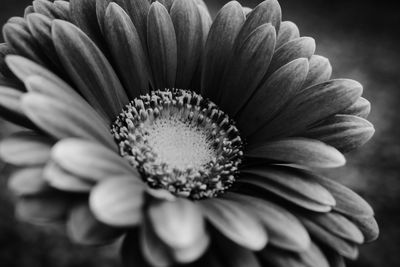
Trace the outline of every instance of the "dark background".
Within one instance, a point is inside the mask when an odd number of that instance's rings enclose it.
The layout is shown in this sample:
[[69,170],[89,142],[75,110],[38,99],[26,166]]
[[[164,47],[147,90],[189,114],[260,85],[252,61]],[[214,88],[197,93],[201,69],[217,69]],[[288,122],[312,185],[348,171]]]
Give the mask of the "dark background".
[[[358,151],[348,155],[348,165],[331,173],[331,177],[340,181],[355,190],[368,200],[375,209],[381,232],[379,240],[362,248],[359,260],[348,264],[353,267],[360,266],[365,267],[400,266],[400,93],[400,47],[398,42],[400,34],[400,9],[395,2],[363,0],[281,0],[284,19],[293,21],[299,26],[302,35],[314,37],[317,42],[317,53],[330,59],[334,69],[334,78],[350,78],[360,81],[364,86],[364,95],[372,104],[373,109],[369,118],[376,128],[376,133],[372,141]],[[10,196],[1,188],[5,187],[4,176],[0,180],[0,266],[9,267],[87,267],[118,266],[114,256],[116,252],[115,247],[97,248],[83,248],[69,243],[62,233],[46,232],[42,229],[15,221]],[[31,2],[26,0],[0,0],[0,26],[12,15],[22,15],[24,7]],[[227,1],[219,0],[206,0],[213,14]],[[0,122],[0,137],[12,131],[12,127]],[[245,6],[253,7],[261,1],[240,1]]]

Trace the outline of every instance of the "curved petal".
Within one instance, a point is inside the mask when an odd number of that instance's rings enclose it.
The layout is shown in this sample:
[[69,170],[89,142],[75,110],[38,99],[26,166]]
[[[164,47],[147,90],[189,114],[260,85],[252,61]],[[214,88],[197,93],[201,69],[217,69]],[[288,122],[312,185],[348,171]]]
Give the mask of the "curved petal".
[[36,125],[54,137],[60,139],[64,138],[77,137],[102,143],[108,147],[115,149],[116,146],[109,131],[106,127],[102,128],[104,124],[101,120],[101,124],[96,124],[99,120],[96,113],[87,105],[81,105],[74,101],[64,101],[36,93],[27,93],[22,98],[22,107],[25,113]]
[[86,34],[98,45],[102,45],[102,40],[100,32],[100,28],[97,22],[96,9],[96,0],[70,0],[70,14],[71,22],[78,26]]
[[148,17],[147,33],[147,37],[149,57],[156,89],[174,88],[177,68],[177,41],[173,23],[168,12],[162,4],[158,2],[155,2],[151,5]]
[[21,106],[21,99],[24,93],[14,88],[6,87],[0,85],[0,107],[1,117],[9,121],[21,126],[29,128],[35,128],[34,124],[30,120],[24,113]]
[[270,22],[275,29],[277,34],[280,29],[281,20],[282,16],[281,12],[281,8],[277,0],[265,0],[259,4],[248,14],[245,22],[243,25],[237,38],[239,40],[245,40],[246,37],[257,28],[262,25]]
[[49,2],[51,1],[43,0],[34,0],[32,3],[33,8],[35,13],[43,15],[49,18],[49,19],[53,19],[56,17],[52,14],[54,13],[53,8],[53,3]]
[[313,214],[307,215],[307,218],[313,221],[314,223],[328,231],[337,236],[347,240],[361,245],[364,241],[364,237],[362,233],[358,227],[353,223],[345,217],[335,212],[331,212],[326,214]]
[[51,148],[54,142],[49,138],[45,136],[38,134],[34,132],[19,132],[1,141],[0,146],[0,155],[3,160],[8,163],[19,166],[39,166],[47,163],[50,158],[50,154]]
[[97,182],[116,176],[130,176],[134,180],[138,182],[140,181],[140,176],[137,171],[133,167],[129,165],[127,161],[119,156],[118,154],[102,145],[84,140],[71,138],[59,142],[53,147],[51,155],[53,161],[68,172],[82,178],[92,182]]
[[203,37],[202,32],[202,22],[199,10],[194,0],[175,0],[172,5],[170,12],[170,15],[175,29],[177,45],[177,65],[175,85],[176,88],[188,88],[199,63],[202,47],[202,41]]
[[379,237],[380,232],[379,227],[374,217],[372,216],[367,217],[359,216],[355,216],[345,215],[350,218],[354,224],[356,224],[363,234],[365,239],[365,242],[371,242],[375,240]]
[[267,76],[271,74],[284,65],[296,59],[301,58],[310,58],[314,54],[316,47],[314,39],[309,37],[301,37],[288,42],[276,50],[269,67]]
[[30,168],[27,168],[19,170],[13,173],[9,179],[8,184],[8,188],[15,194],[19,196],[25,196],[41,194],[46,192],[50,190],[49,186],[43,177],[43,167],[34,167]]
[[280,29],[278,33],[276,45],[276,49],[278,49],[283,45],[291,41],[300,37],[300,35],[298,27],[293,22],[289,21],[283,21],[281,24]]
[[310,232],[312,236],[320,242],[331,248],[343,256],[352,259],[356,259],[358,255],[358,250],[357,246],[353,243],[349,241],[343,239],[335,235],[308,219],[309,218],[302,217],[301,219],[303,223]]
[[310,138],[317,139],[334,147],[343,152],[348,152],[358,148],[368,142],[372,137],[375,131],[375,130],[372,124],[366,120],[357,116],[347,115],[336,115],[307,131],[304,136]]
[[328,59],[324,57],[317,55],[312,55],[309,62],[310,67],[308,75],[306,80],[303,86],[303,88],[305,88],[324,82],[328,81],[331,77],[332,71],[332,67]]
[[71,20],[70,13],[70,3],[66,1],[61,0],[57,0],[53,2],[54,6],[54,11],[56,18],[64,20],[69,21]]
[[137,30],[140,37],[142,43],[144,47],[146,47],[147,37],[146,39],[147,33],[148,16],[150,8],[150,2],[152,1],[144,0],[121,0],[125,3],[124,4],[123,6],[129,15]]
[[280,248],[292,251],[305,251],[309,246],[311,241],[307,231],[297,218],[285,209],[271,202],[254,197],[233,193],[226,193],[223,197],[240,202],[256,213],[259,218],[266,228],[268,235],[270,244]]
[[111,3],[106,10],[104,20],[104,34],[109,48],[113,57],[115,66],[116,66],[124,84],[128,96],[132,99],[148,93],[149,78],[149,67],[146,54],[139,37],[137,30],[126,12],[116,3]]
[[301,92],[290,101],[282,112],[276,116],[273,120],[248,139],[250,143],[259,142],[263,140],[267,140],[274,137],[290,136],[295,134],[304,132],[307,127],[339,112],[345,109],[355,103],[362,93],[363,89],[361,85],[356,81],[344,79],[333,80],[313,86]]
[[175,201],[165,201],[158,203],[151,204],[148,211],[149,217],[155,232],[160,239],[170,248],[173,255],[176,260],[181,263],[189,263],[199,258],[204,253],[208,246],[210,240],[205,230],[204,220],[201,211],[197,205],[185,199],[178,199]]
[[250,212],[244,207],[234,202],[227,200],[213,199],[199,202],[205,216],[220,232],[233,241],[238,244],[251,250],[260,250],[267,244],[268,236],[263,226],[256,216]]
[[222,109],[233,117],[245,104],[260,84],[262,79],[266,73],[274,51],[276,34],[275,28],[269,23],[258,27],[243,40],[236,40],[232,56],[228,64],[229,67],[223,76],[220,87],[220,105]]
[[215,102],[219,93],[221,78],[224,73],[227,64],[232,54],[234,43],[236,38],[245,20],[245,16],[241,6],[237,1],[231,1],[224,5],[221,9],[212,23],[206,44],[203,62],[201,89],[203,96],[208,98]]
[[257,158],[263,158],[279,162],[292,163],[310,167],[325,168],[333,168],[343,166],[346,162],[344,156],[336,149],[317,140],[301,138],[289,138],[270,142],[259,145],[250,146],[244,153],[246,157]]
[[52,34],[53,40],[57,53],[66,72],[82,94],[96,109],[104,111],[111,119],[115,118],[129,101],[119,80],[112,67],[103,54],[88,36],[77,27],[70,23],[60,20],[54,20],[52,23]]
[[134,178],[127,176],[123,177],[114,177],[111,179],[106,180],[102,182],[93,189],[90,195],[90,207],[96,218],[103,223],[117,227],[131,227],[139,224],[142,218],[143,192],[143,185]]
[[94,185],[64,170],[57,164],[53,162],[49,162],[45,168],[43,174],[44,178],[48,183],[51,186],[56,189],[63,191],[75,193],[86,193],[90,191]]
[[302,58],[293,61],[285,65],[272,74],[251,97],[249,101],[236,117],[239,129],[244,136],[249,136],[264,125],[275,116],[278,111],[295,95],[302,85],[307,75],[309,69],[308,59]]
[[357,116],[366,119],[370,113],[371,109],[371,105],[370,102],[366,99],[362,97],[360,97],[354,104],[339,113]]
[[307,179],[302,173],[293,168],[290,168],[282,166],[275,166],[271,167],[263,166],[256,166],[243,170],[242,173],[251,175],[248,177],[243,177],[240,181],[245,181],[248,179],[255,179],[250,177],[256,175],[260,179],[256,179],[258,181],[266,180],[267,184],[272,183],[278,184],[285,187],[290,190],[294,191],[303,196],[321,204],[334,207],[336,203],[334,198],[328,190],[316,181],[311,179]]

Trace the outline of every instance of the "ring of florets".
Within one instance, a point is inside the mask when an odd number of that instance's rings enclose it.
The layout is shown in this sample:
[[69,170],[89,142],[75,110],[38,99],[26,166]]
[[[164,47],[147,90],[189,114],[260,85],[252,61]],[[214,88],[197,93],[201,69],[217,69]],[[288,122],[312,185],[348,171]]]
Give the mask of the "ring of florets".
[[177,89],[153,91],[149,94],[138,97],[128,104],[111,127],[111,131],[119,147],[120,155],[139,171],[144,181],[151,187],[157,189],[165,189],[177,196],[190,198],[195,200],[214,197],[223,193],[233,184],[243,157],[241,136],[233,121],[212,102],[191,91]]

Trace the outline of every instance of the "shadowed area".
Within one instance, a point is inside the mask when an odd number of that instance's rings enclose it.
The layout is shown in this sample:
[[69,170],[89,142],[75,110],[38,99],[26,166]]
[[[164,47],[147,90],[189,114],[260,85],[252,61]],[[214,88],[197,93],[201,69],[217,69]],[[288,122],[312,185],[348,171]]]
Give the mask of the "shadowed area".
[[[362,247],[360,258],[357,262],[349,262],[349,266],[377,267],[382,266],[400,266],[400,260],[397,254],[400,249],[400,196],[400,106],[400,53],[398,49],[398,40],[400,32],[400,8],[390,1],[352,0],[340,0],[336,1],[316,0],[301,1],[291,0],[280,0],[283,11],[283,19],[295,22],[300,27],[301,35],[315,37],[317,45],[317,53],[329,58],[334,69],[333,77],[350,78],[361,82],[364,87],[364,95],[372,104],[372,111],[369,120],[374,124],[376,131],[374,138],[365,146],[356,152],[349,154],[347,166],[329,173],[332,178],[336,179],[358,192],[374,207],[381,230],[381,235],[378,241]],[[100,249],[84,248],[73,245],[65,238],[60,230],[46,230],[17,222],[14,217],[11,198],[4,190],[6,183],[4,176],[8,170],[0,163],[1,173],[0,188],[0,266],[15,267],[36,267],[43,266],[62,267],[119,266],[113,258],[117,249],[108,247]],[[22,15],[25,6],[32,1],[23,0],[2,0],[0,6],[0,24],[3,25],[12,15]],[[213,14],[227,1],[217,0],[206,0]],[[12,130],[12,126],[0,122],[0,136],[4,136]],[[259,1],[240,1],[244,6],[254,7]]]

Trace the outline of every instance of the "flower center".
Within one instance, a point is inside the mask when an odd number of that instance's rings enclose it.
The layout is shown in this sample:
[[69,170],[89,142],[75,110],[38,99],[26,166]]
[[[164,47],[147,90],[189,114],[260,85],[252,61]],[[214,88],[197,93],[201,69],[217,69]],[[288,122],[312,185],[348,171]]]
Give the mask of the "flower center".
[[174,89],[163,91],[154,91],[149,95],[140,96],[128,104],[112,126],[112,132],[119,147],[121,156],[127,159],[131,165],[137,168],[146,182],[153,188],[160,189],[165,189],[178,196],[199,199],[215,197],[227,190],[234,182],[242,156],[242,142],[237,129],[227,115],[220,110],[215,104],[190,91]]

